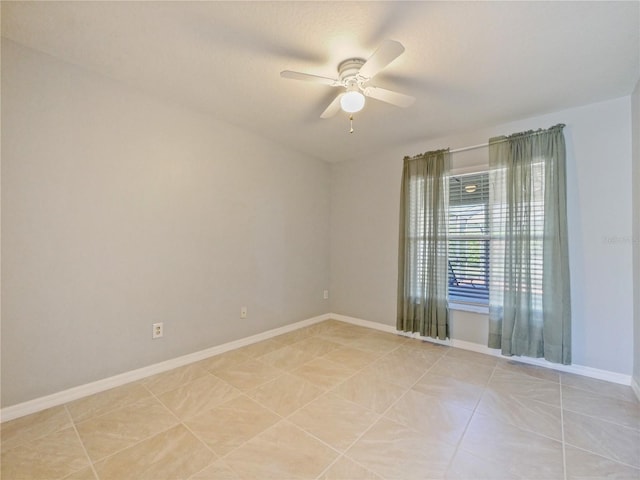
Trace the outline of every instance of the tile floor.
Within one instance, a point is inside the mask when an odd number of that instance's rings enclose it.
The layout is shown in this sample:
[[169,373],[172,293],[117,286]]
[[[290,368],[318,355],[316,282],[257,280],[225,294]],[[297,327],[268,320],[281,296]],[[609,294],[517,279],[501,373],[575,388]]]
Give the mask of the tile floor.
[[145,480],[274,479],[543,479],[640,479],[640,405],[629,387],[525,365],[459,349],[444,347],[331,320],[3,424],[1,479]]

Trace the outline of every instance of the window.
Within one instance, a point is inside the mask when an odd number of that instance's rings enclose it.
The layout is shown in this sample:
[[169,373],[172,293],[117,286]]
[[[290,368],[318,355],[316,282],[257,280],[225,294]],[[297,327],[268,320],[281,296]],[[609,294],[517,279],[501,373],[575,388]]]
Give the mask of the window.
[[420,303],[425,289],[424,280],[426,275],[427,267],[426,255],[425,251],[426,239],[424,234],[425,228],[425,206],[423,201],[424,195],[425,180],[417,175],[410,178],[409,187],[409,221],[408,232],[410,257],[416,260],[411,271],[411,297],[416,303]]
[[[433,229],[433,225],[428,223],[434,221],[425,213],[431,205],[425,203],[425,189],[430,189],[429,180],[425,183],[425,179],[419,176],[415,176],[410,179],[409,186],[409,210],[408,235],[409,243],[408,247],[410,258],[414,259],[413,265],[410,271],[410,290],[411,296],[416,303],[422,303],[430,280],[435,281],[428,273],[431,266],[429,262],[429,245],[433,245],[433,238],[428,235]],[[438,257],[443,258],[447,255],[445,242],[440,242],[437,252]],[[443,272],[445,267],[442,260],[437,260]],[[443,298],[446,294],[443,290],[442,294]]]
[[[495,190],[492,195],[492,211],[493,223],[491,232],[492,244],[492,271],[494,287],[492,303],[502,306],[505,284],[511,290],[521,295],[528,293],[528,307],[532,312],[536,312],[537,318],[542,321],[544,231],[545,164],[541,162],[531,164],[526,175],[520,176],[522,189],[517,201],[511,203],[511,215],[507,214],[508,208],[507,193],[504,186],[506,174],[505,168],[495,170]],[[512,248],[507,254],[507,231],[509,231]],[[514,243],[519,248],[514,248]]]
[[489,301],[489,254],[490,246],[489,223],[489,173],[485,171],[471,174],[449,176],[448,272],[448,297],[450,302],[482,304],[487,305]]

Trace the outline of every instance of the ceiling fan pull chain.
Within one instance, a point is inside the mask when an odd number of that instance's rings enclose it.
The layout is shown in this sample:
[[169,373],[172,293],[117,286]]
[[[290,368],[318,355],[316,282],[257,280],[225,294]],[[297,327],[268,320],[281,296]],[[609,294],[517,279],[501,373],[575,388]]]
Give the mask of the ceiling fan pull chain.
[[350,118],[350,132],[348,132],[352,134],[354,132],[353,125],[353,115],[350,115],[349,120]]

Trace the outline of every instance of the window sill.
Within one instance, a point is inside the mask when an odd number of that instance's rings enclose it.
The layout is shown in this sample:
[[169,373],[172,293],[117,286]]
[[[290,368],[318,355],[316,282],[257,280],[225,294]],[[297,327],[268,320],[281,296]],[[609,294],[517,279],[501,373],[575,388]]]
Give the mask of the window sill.
[[488,315],[489,311],[489,307],[485,305],[473,304],[467,304],[463,303],[449,302],[449,309],[452,310],[463,311],[475,313]]

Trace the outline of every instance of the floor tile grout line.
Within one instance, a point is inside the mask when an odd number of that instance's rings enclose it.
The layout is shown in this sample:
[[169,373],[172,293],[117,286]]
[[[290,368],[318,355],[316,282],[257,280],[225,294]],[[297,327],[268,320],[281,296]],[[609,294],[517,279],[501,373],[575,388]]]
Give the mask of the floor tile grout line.
[[[299,426],[287,418],[283,418],[282,421],[300,430],[306,434],[310,436],[332,450],[338,454],[338,457],[342,456],[344,452],[342,452],[337,448],[333,446],[324,440],[318,437],[314,434]],[[350,446],[346,449],[350,448],[351,444]]]
[[[376,418],[374,419],[372,423],[365,431],[369,429],[372,425],[378,422],[382,417],[382,415],[376,412],[366,408],[354,402],[351,402],[348,400],[338,396],[338,398],[357,407],[367,411],[374,414]],[[340,451],[330,445],[325,441],[316,436],[314,433],[310,432],[305,428],[296,424],[296,423],[289,418],[299,411],[303,408],[297,410],[284,419],[304,431],[308,433],[315,438],[331,447],[332,449]],[[360,439],[361,435],[359,435],[355,440],[346,447],[344,452],[340,452],[342,456],[348,450]],[[318,397],[307,404],[308,405],[322,396],[331,395],[337,395],[329,391],[328,391]]]
[[[442,355],[414,382],[411,386],[407,388],[401,396],[389,405],[382,413],[378,414],[378,418],[353,441],[345,451],[344,454],[349,460],[356,461],[347,455],[347,452],[360,440],[377,424],[379,423],[382,418],[386,419],[385,415],[388,413],[391,408],[395,405],[424,377],[445,355]],[[404,425],[402,425],[414,431],[417,431],[411,427]],[[371,470],[363,466],[366,470],[371,471]],[[372,471],[372,473],[379,474],[376,472]],[[391,421],[393,420],[387,419]]]
[[[366,365],[356,370],[348,377],[333,386],[328,388],[320,386],[294,373],[295,369],[287,372],[285,372],[323,391],[320,395],[301,406],[295,409],[282,418],[288,418],[295,414],[299,411],[306,407],[321,396],[326,395],[331,393],[335,395],[334,390],[338,387],[352,378],[370,365]],[[377,412],[375,412],[354,402],[350,402],[348,399],[343,399],[346,401],[377,414]],[[331,361],[329,358],[325,360],[333,364],[340,365],[336,362]],[[378,357],[373,361],[377,361],[385,355]],[[313,360],[325,357],[323,355],[313,359]],[[261,405],[270,408],[260,403],[257,399],[256,401]],[[306,362],[300,366],[302,366],[310,362]],[[254,388],[258,388],[266,384],[261,385]]]
[[[267,365],[280,371],[279,375],[258,385],[247,391],[239,389],[209,370],[205,369],[206,373],[223,382],[230,385],[242,396],[249,398],[278,417],[277,421],[266,429],[244,442],[241,446],[245,444],[263,433],[267,430],[275,426],[284,422],[289,425],[294,426],[325,445],[333,451],[337,452],[338,456],[324,469],[320,476],[327,471],[337,462],[343,457],[359,465],[359,462],[352,459],[347,455],[347,451],[356,443],[382,419],[387,415],[392,408],[407,395],[409,391],[427,375],[446,357],[449,360],[463,361],[472,362],[472,359],[464,358],[457,358],[452,353],[454,347],[445,348],[444,353],[439,356],[413,383],[410,387],[397,386],[405,391],[381,413],[373,411],[376,417],[364,432],[342,452],[328,444],[310,432],[292,422],[289,417],[310,404],[318,398],[331,394],[336,395],[335,390],[343,383],[354,377],[375,363],[391,355],[395,352],[402,350],[402,346],[408,344],[412,339],[408,338],[406,342],[399,343],[390,350],[385,352],[371,361],[355,370],[351,375],[337,384],[332,386],[328,389],[322,388],[323,392],[313,399],[301,406],[291,412],[288,416],[280,414],[257,400],[250,397],[249,393],[254,390],[287,374],[292,375],[292,371],[273,366],[262,360],[258,357],[248,356],[246,361],[253,359],[263,364]],[[98,478],[94,465],[107,459],[125,450],[133,447],[178,425],[181,425],[203,444],[206,448],[212,452],[213,458],[209,465],[200,470],[200,472],[208,468],[214,463],[219,460],[230,469],[234,471],[224,460],[233,450],[221,457],[194,433],[177,415],[160,400],[159,396],[171,391],[177,390],[203,377],[199,377],[193,379],[166,392],[156,394],[150,390],[147,386],[140,382],[131,382],[138,383],[149,393],[150,397],[144,398],[153,398],[175,417],[178,423],[162,431],[158,432],[100,459],[94,463],[89,456],[87,449],[79,433],[78,426],[86,421],[106,415],[135,404],[145,400],[146,399],[137,399],[133,401],[128,401],[121,406],[107,410],[98,415],[91,416],[79,422],[73,419],[68,403],[63,405],[66,416],[72,426],[89,462],[89,465],[94,475]],[[565,440],[565,418],[564,414],[567,412],[593,419],[632,430],[638,430],[638,429],[613,421],[592,415],[583,413],[574,409],[568,408],[564,405],[563,390],[565,386],[569,389],[573,389],[593,395],[599,395],[609,400],[617,402],[632,403],[622,398],[607,395],[603,395],[599,392],[573,385],[566,385],[562,383],[563,378],[560,374],[557,382],[551,382],[559,386],[560,391],[561,433],[561,438],[563,461],[563,467],[564,479],[566,480],[568,474],[566,466],[567,460],[567,446],[589,453],[601,458],[609,460],[617,464],[626,466],[635,470],[640,470],[640,466],[632,465],[610,457],[606,454],[591,451],[586,448],[573,445]],[[341,364],[325,357],[336,349],[348,347],[353,348],[359,348],[352,344],[367,335],[373,336],[376,332],[370,332],[352,339],[347,343],[341,343],[326,337],[320,336],[323,334],[328,335],[332,333],[331,329],[306,335],[291,343],[283,344],[281,348],[288,346],[294,346],[306,340],[316,338],[334,343],[338,346],[337,347],[322,354],[316,356],[311,360],[321,359],[330,363]],[[480,400],[476,401],[466,425],[456,445],[452,456],[448,464],[447,469],[451,467],[453,460],[459,451],[464,451],[461,447],[462,442],[467,432],[470,422],[481,413],[477,410],[482,397],[486,391],[488,384],[494,376],[500,367],[500,363],[496,363],[487,382],[484,386]],[[541,434],[515,425],[510,422],[505,422],[517,428],[556,441],[556,439]],[[372,410],[338,395],[341,399],[368,411]],[[550,380],[529,375],[523,373],[521,374],[534,380],[550,382]],[[55,429],[56,430],[37,437],[41,438],[69,427],[68,423],[67,426]],[[361,349],[365,352],[370,353],[375,353],[371,350]],[[372,471],[363,465],[360,465],[367,470]],[[408,427],[413,430],[420,431],[409,426]],[[196,471],[192,476],[200,473]],[[337,335],[338,331],[332,332]],[[304,378],[300,380],[307,382]],[[548,404],[545,401],[540,403]],[[21,444],[28,443],[23,441]],[[511,372],[515,374],[520,372]]]
[[[473,409],[473,412],[462,436],[456,448],[456,454],[459,449],[470,423],[476,415],[486,416],[487,415],[477,410],[477,409],[494,375],[496,370],[499,369],[498,364],[496,364],[489,379],[487,381],[484,387],[483,393]],[[509,421],[496,420],[517,429],[561,444],[563,451],[563,460],[564,458],[564,442],[549,436],[515,424]],[[561,407],[543,402],[542,403],[558,408],[562,411]],[[478,456],[471,452],[474,456]]]
[[72,418],[66,403],[63,406],[67,414],[68,415],[77,438],[87,459],[89,463],[89,467],[94,475],[95,479],[100,480],[97,472],[86,448],[77,428],[75,423]]
[[[556,384],[560,384],[560,377],[559,372],[551,370],[545,367],[523,363],[521,363],[517,360],[509,360],[510,357],[505,357],[503,358],[498,358],[497,369],[505,372],[522,375],[532,379]],[[526,370],[530,370],[533,372],[543,373],[546,375],[551,375],[555,372],[557,375],[557,380],[553,380],[535,375]],[[529,367],[524,371],[520,371],[523,367]]]
[[[277,415],[282,419],[286,419],[300,410],[306,407],[313,402],[318,398],[323,395],[330,393],[336,387],[333,387],[326,389],[315,384],[301,377],[294,374],[293,372],[295,369],[290,370],[286,370],[278,369],[282,370],[281,374],[258,385],[257,385],[246,391],[241,390],[237,387],[210,371],[208,372],[213,376],[230,385],[252,401],[256,402],[260,406],[265,408]],[[323,392],[317,397],[307,402],[303,405],[297,408],[285,416],[277,412],[269,407],[258,400],[249,396],[249,393],[282,377],[286,375],[290,375],[319,389]],[[326,354],[319,355],[308,361],[299,366],[302,366],[310,362],[310,361],[322,358],[330,352],[324,353]],[[354,373],[354,375],[360,371],[367,367],[363,367]],[[315,335],[311,335],[304,338],[305,339],[310,338]],[[250,357],[257,361],[259,358]],[[330,363],[336,363],[329,360],[327,359]],[[285,345],[287,346],[294,345],[293,344]],[[260,363],[262,363],[266,365],[265,361]]]
[[[342,459],[346,459],[356,464],[361,467],[365,470],[375,475],[381,479],[384,478],[378,474],[358,461],[352,458],[347,455],[347,451],[357,442],[357,440],[352,444],[342,453],[330,464],[316,477],[316,480],[320,480],[322,476],[328,472],[332,467]],[[378,419],[373,423],[377,423]]]
[[564,407],[563,410],[585,417],[593,419],[612,425],[619,427],[630,429],[640,433],[640,427],[636,428],[608,419],[599,416],[588,414],[578,411],[574,409]]
[[145,385],[141,384],[142,387],[149,393],[149,397],[136,400],[98,415],[93,416],[77,422],[72,416],[68,409],[68,404],[62,404],[71,421],[71,424],[76,432],[81,443],[85,451],[93,469],[93,465],[138,444],[170,429],[175,427],[177,424],[162,430],[132,444],[126,447],[120,449],[106,456],[101,458],[94,462],[89,455],[81,436],[78,431],[77,426],[94,419],[100,418],[141,402],[153,397],[179,421],[175,414],[152,392]]
[[[209,468],[215,463],[221,460],[220,459],[220,458],[216,456],[216,457],[212,462],[208,464],[204,467],[196,472],[192,474],[187,478],[184,480],[189,480],[193,478],[197,475],[203,472]],[[231,467],[226,467],[229,468]]]
[[[396,348],[378,357],[367,365],[362,367],[345,379],[332,387],[325,393],[331,393],[341,398],[346,401],[366,410],[382,416],[386,411],[379,413],[358,403],[346,398],[334,391],[343,384],[354,378],[372,365],[372,364],[381,360],[388,355],[400,348],[401,344],[399,344]],[[398,388],[404,389],[405,393],[413,387],[441,358],[440,356],[425,372],[425,373],[418,378],[409,388],[405,387],[384,379],[380,381]],[[403,395],[396,400],[398,400],[404,396],[404,392]],[[392,405],[396,403],[393,401]],[[328,358],[327,361],[331,361]]]
[[500,367],[498,362],[496,369],[511,375],[513,375],[524,378],[533,383],[538,383],[542,385],[546,384],[550,384],[555,386],[559,386],[561,382],[546,379],[538,377],[525,373],[514,371]]
[[[157,401],[158,401],[180,422],[176,425],[180,425],[184,428],[208,450],[214,455],[214,461],[209,464],[204,468],[201,471],[205,470],[207,468],[220,458],[220,456],[203,440],[194,432],[191,429],[182,419],[177,416],[168,406],[163,403],[161,399],[156,396],[152,391],[151,395],[155,397]],[[196,474],[194,474],[189,477],[191,477]]]
[[[278,421],[243,442],[225,454],[223,455],[218,455],[218,459],[223,460],[223,461],[230,455],[243,447],[251,441],[273,428],[282,423],[291,425],[324,445],[338,454],[338,458],[344,454],[323,440],[299,426],[282,416]],[[240,474],[233,469],[226,461],[225,464],[240,477]]]
[[367,471],[377,476],[378,477],[382,480],[384,480],[384,477],[378,473],[373,471],[371,468],[364,465],[360,462],[348,456],[345,451],[345,453],[341,456],[352,462],[358,465]]
[[[555,438],[543,433],[518,425],[507,420],[495,419],[495,421],[499,422],[527,433],[555,442],[562,444],[562,439]],[[478,411],[474,410],[474,415],[477,414],[488,418],[492,416],[491,415]],[[545,404],[546,405],[551,406],[560,410],[560,407],[555,405]]]
[[178,423],[166,428],[165,428],[155,433],[133,443],[125,447],[119,449],[103,457],[102,457],[95,461],[92,461],[92,465],[105,461],[118,454],[130,448],[132,448],[156,436],[166,432],[171,429],[179,425]]
[[559,388],[560,394],[560,414],[561,428],[562,450],[563,468],[564,480],[567,480],[567,469],[566,454],[565,431],[564,419],[563,396],[563,390],[562,377],[560,376]]
[[[241,395],[239,396],[244,396],[251,401],[257,403],[259,406],[268,410],[272,413],[279,417],[277,421],[263,430],[252,436],[228,452],[223,455],[219,454],[212,448],[198,435],[194,432],[183,422],[181,422],[190,433],[191,433],[215,455],[216,459],[199,472],[203,471],[217,461],[222,460],[228,468],[232,470],[235,474],[239,476],[238,472],[233,469],[233,467],[223,460],[230,455],[230,454],[239,449],[254,439],[268,430],[283,422],[285,422],[299,429],[338,453],[341,456],[341,452],[309,432],[308,432],[292,422],[286,417],[273,410],[267,406],[252,398],[246,392],[240,391]],[[213,408],[200,413],[201,414],[214,410],[219,407],[213,407]],[[260,388],[258,386],[254,388]]]
[[[321,396],[329,392],[323,390],[318,396],[308,401],[301,406],[296,408],[291,412],[285,415],[282,414],[274,410],[269,406],[263,403],[259,400],[248,395],[250,393],[267,384],[263,384],[245,393],[251,400],[257,403],[261,406],[271,411],[279,416],[283,419],[285,419],[289,417],[303,408],[304,408]],[[294,377],[316,388],[321,389],[315,385],[309,382],[298,377]]]
[[341,454],[324,468],[320,473],[320,474],[315,477],[315,480],[319,480],[324,475],[341,459],[344,458],[344,453],[341,453]]
[[[348,377],[341,381],[337,384],[325,390],[326,388],[315,384],[302,377],[299,376],[294,373],[297,369],[287,370],[283,370],[284,373],[259,385],[257,385],[246,392],[240,391],[246,395],[249,392],[259,388],[287,374],[291,375],[320,389],[324,390],[319,396],[325,395],[331,393],[335,394],[333,391],[342,384],[353,378],[362,371],[371,366],[371,364],[376,362],[400,348],[402,342],[391,350],[377,357],[370,363],[357,369]],[[289,413],[285,418],[288,418],[307,406],[319,397],[316,397],[308,402]],[[350,340],[348,344],[339,344],[335,342],[339,347],[333,350],[336,350],[340,348],[349,347],[357,349],[356,347],[352,347],[351,343],[358,340],[363,337],[358,337]],[[314,360],[322,359],[332,351],[330,351],[317,356],[302,364],[297,368],[299,368]],[[365,408],[367,410],[377,414],[378,413],[349,400],[345,398],[344,400],[354,404],[361,408]],[[289,346],[299,342],[318,335],[319,334],[313,334],[300,340],[287,345]],[[272,411],[268,406],[263,404],[256,399],[252,399],[264,407]],[[324,360],[330,363],[340,366],[342,365],[329,359]],[[223,381],[228,382],[212,372],[208,372],[210,373]],[[366,353],[375,353],[368,350],[358,349]],[[388,382],[401,388],[406,388],[401,386]],[[324,340],[330,341],[329,339],[322,338]],[[441,355],[436,362],[442,358]],[[234,388],[239,389],[231,384]],[[260,363],[266,364],[266,362],[262,362]],[[371,333],[377,333],[376,331]],[[365,337],[367,334],[363,334]],[[255,360],[259,360],[257,357]],[[340,398],[343,398],[339,395]],[[278,413],[274,411],[274,413]]]
[[[201,375],[191,378],[175,387],[169,388],[171,389],[155,392],[145,384],[142,385],[154,396],[157,397],[174,391],[198,380],[206,376],[211,373],[211,372],[203,368],[202,369],[205,373]],[[162,372],[160,375],[174,371],[170,370],[166,372]],[[179,368],[184,368],[182,367],[176,367]]]
[[455,447],[453,454],[447,466],[446,472],[448,472],[452,465],[455,458],[460,450],[461,444],[474,417],[475,417],[477,408],[482,399],[487,387],[494,375],[497,368],[497,363],[496,363],[489,378],[485,384],[482,393],[479,398],[476,402],[473,409],[471,414]]
[[[140,398],[140,399],[128,401],[122,405],[109,408],[101,413],[97,414],[93,413],[89,416],[83,419],[75,419],[70,409],[68,409],[70,417],[74,423],[79,424],[92,419],[95,418],[112,413],[122,408],[144,400],[146,398]],[[131,382],[100,392],[84,397],[80,398],[64,404],[62,404],[68,408],[72,404],[94,396],[99,396],[111,391],[132,385],[138,385],[148,392],[149,391],[139,380]]]
[[[328,466],[320,474],[317,478],[319,478],[335,464],[340,458],[345,457],[363,467],[368,471],[372,471],[346,455],[349,450],[372,428],[383,418],[385,413],[411,389],[444,355],[440,356],[411,386],[405,390],[405,392],[382,413],[371,410],[357,403],[344,398],[333,392],[337,387],[351,379],[363,370],[369,367],[374,363],[382,359],[386,356],[399,349],[402,345],[401,342],[398,346],[373,360],[373,361],[357,370],[350,376],[327,391],[320,395],[336,395],[343,400],[365,410],[374,413],[377,417],[349,446],[345,448],[344,452],[340,452],[339,456]],[[289,422],[301,429],[323,443],[326,443],[307,430],[297,425],[289,420]],[[300,407],[288,415],[289,418],[304,407]],[[392,384],[401,388],[406,389],[398,385]],[[309,402],[309,404],[316,400],[317,398]],[[334,448],[329,445],[332,449],[337,450]]]
[[[296,408],[289,413],[283,418],[288,418],[292,416],[315,401],[318,398],[324,395],[332,394],[341,397],[333,392],[336,388],[355,376],[368,366],[368,365],[357,370],[351,375],[334,386],[327,388],[315,384],[304,378],[294,374],[293,371],[287,372],[292,376],[317,388],[323,391],[315,398]],[[373,411],[347,399],[342,399],[367,410]],[[267,408],[270,408],[262,404],[258,400],[254,400]],[[326,359],[332,363],[337,363],[332,361]],[[320,356],[315,358],[321,358]]]
[[228,469],[232,471],[239,478],[240,478],[237,472],[231,468],[231,466],[226,462],[225,462],[223,458],[217,455],[216,455],[215,459],[204,467],[196,472],[192,473],[188,478],[183,480],[190,480],[192,479],[203,472],[211,467],[215,464],[220,462],[223,465]]
[[[59,408],[65,410],[67,418],[69,422],[48,432],[38,435],[32,438],[27,440],[23,440],[16,444],[8,448],[2,446],[1,449],[2,453],[5,453],[15,449],[16,448],[44,438],[52,434],[57,433],[70,427],[74,423],[73,419],[66,408],[65,409],[66,404],[63,404],[52,407],[46,410]],[[26,417],[19,417],[16,419],[10,420],[1,425],[6,429],[6,425],[15,420]],[[0,444],[5,443],[1,441],[3,435],[2,432],[2,427],[0,427]],[[36,412],[32,415],[36,415],[41,412]]]
[[640,479],[640,465],[635,465],[618,460],[604,454],[579,446],[569,443],[566,444],[572,448],[577,449],[582,451],[599,457],[610,461],[633,469],[638,470],[639,476]]
[[[451,347],[448,347],[445,351],[417,380],[405,391],[403,395],[399,398],[383,413],[383,417],[386,418],[385,414],[386,415],[392,407],[405,397],[408,392],[412,390],[415,385],[430,372],[442,359],[446,357],[449,352]],[[454,448],[454,451],[449,461],[445,470],[445,475],[449,468],[450,464],[453,460],[457,451],[457,444]],[[473,412],[468,421],[462,435],[458,441],[458,445],[460,443],[468,425],[473,417]],[[413,430],[418,431],[409,426],[407,427]]]
[[[354,377],[363,370],[370,366],[370,364],[356,370],[348,376],[339,382],[335,385],[329,387],[325,393],[329,393],[342,384],[346,382]],[[297,375],[294,372],[298,369],[293,369],[295,370],[290,371],[291,374],[308,382],[319,388],[326,388],[311,382],[305,378]],[[325,359],[325,361],[343,368],[340,364],[329,359]],[[299,368],[314,360],[320,359],[324,358],[323,357],[318,357],[303,364]],[[382,355],[374,360],[374,362],[379,360],[386,355]]]
[[195,419],[196,417],[213,411],[228,403],[237,401],[241,397],[246,397],[249,401],[257,404],[261,407],[276,415],[279,419],[277,423],[281,420],[286,418],[280,414],[272,409],[249,396],[248,392],[238,391],[241,393],[238,396],[204,411],[200,412],[197,414],[185,419],[182,423]]
[[374,412],[377,418],[352,442],[342,451],[339,450],[318,437],[316,435],[297,425],[289,419],[284,419],[294,426],[300,429],[322,443],[338,453],[339,454],[335,461],[324,470],[319,476],[323,474],[329,468],[342,457],[346,455],[347,451],[353,447],[366,433],[368,431],[382,418],[382,415]]
[[[447,355],[448,351],[447,351],[437,359],[435,363],[410,387],[405,391],[401,397],[382,413],[376,423],[382,418],[387,418],[383,416],[389,411],[390,407],[391,408],[406,395],[411,388],[417,383],[443,358]],[[459,450],[460,445],[468,427],[476,413],[481,413],[476,411],[480,401],[479,399],[472,411],[473,412],[457,445],[451,460],[449,463],[448,468],[450,468],[451,463],[453,459]],[[558,382],[555,382],[548,380],[525,374],[518,374],[526,377],[531,377],[531,379],[535,381],[537,380],[549,383],[556,384],[561,392],[562,387],[561,380],[561,376],[559,376]],[[546,438],[557,442],[558,440],[554,438],[548,436],[531,430],[522,428],[507,421],[507,424],[526,432]],[[563,472],[565,480],[566,480],[565,453],[564,430],[564,425],[562,425],[562,438],[561,443],[563,451]],[[595,452],[592,452],[588,450],[580,449],[588,452],[593,453],[603,458],[606,458],[619,464],[631,467],[637,469],[639,468],[629,464],[624,463],[612,458],[604,456]],[[493,377],[497,368],[499,368],[498,363],[496,363],[492,371],[491,376],[485,384],[484,389],[486,390],[487,386]],[[366,434],[366,433],[373,425],[363,433],[354,443],[356,443],[360,438]],[[352,461],[353,461],[347,454],[347,450],[343,455]],[[550,404],[546,402],[540,402],[542,403],[556,407],[556,405]],[[561,402],[560,410],[562,415],[563,408]],[[382,358],[390,353],[396,349],[386,353]],[[607,421],[596,417],[592,417],[600,420]],[[573,412],[578,414],[585,415],[578,412]],[[513,372],[515,375],[519,372]],[[455,357],[448,357],[453,359]],[[613,421],[608,423],[614,423]],[[631,426],[626,428],[632,428]],[[367,468],[363,466],[365,469]]]
[[[293,341],[289,343],[279,341],[282,343],[282,346],[260,355],[255,356],[247,355],[245,356],[248,357],[237,365],[243,364],[251,360],[255,360],[262,364],[281,371],[280,376],[282,375],[282,372],[291,373],[289,370],[283,369],[272,365],[264,361],[260,360],[260,358],[282,348],[289,346],[294,346],[295,344],[313,337],[317,337],[320,333],[311,333],[305,336]],[[247,347],[240,347],[240,348],[219,354],[211,356],[194,363],[201,363],[205,361],[209,358],[214,358],[219,355],[224,355],[224,354],[236,351]],[[227,381],[215,374],[215,371],[204,367],[201,368],[211,374],[224,381]],[[191,382],[186,382],[186,383],[174,389],[169,390],[165,392],[159,392],[162,394],[175,390]],[[323,357],[330,352],[326,352],[325,354],[318,355],[309,361],[315,360],[315,359]],[[278,341],[278,336],[267,339],[263,341],[273,340]],[[335,349],[337,349],[345,345],[343,345],[336,342],[332,342],[339,346]],[[282,335],[288,335],[297,331],[293,331]],[[377,333],[375,330],[369,333],[372,334]],[[339,329],[342,328],[349,328],[348,327],[335,327]],[[331,340],[320,338],[323,340],[329,341]],[[158,375],[161,375],[167,372],[162,372]],[[264,385],[262,384],[255,386],[258,387]],[[147,386],[147,390],[151,391],[150,390]],[[367,333],[362,336],[368,335]],[[272,380],[278,377],[274,377]],[[238,388],[235,385],[234,388]],[[181,368],[180,366],[176,368]],[[358,339],[354,339],[353,341]],[[367,327],[362,327],[365,328]],[[309,362],[304,362],[307,363]],[[184,365],[187,366],[189,365]],[[197,379],[192,379],[195,380]]]
[[[361,435],[359,436],[350,444],[342,452],[322,439],[316,436],[315,434],[296,424],[288,418],[285,418],[284,421],[301,430],[305,433],[317,440],[334,451],[338,453],[338,455],[335,460],[328,465],[316,478],[319,478],[344,456],[345,456],[347,451],[361,438]],[[378,422],[381,417],[380,415],[376,413],[377,418],[373,421],[372,425]],[[326,394],[330,392],[325,392]]]
[[[564,436],[564,412],[565,410],[572,413],[601,421],[624,428],[628,428],[632,430],[640,431],[640,429],[635,429],[626,425],[624,425],[595,416],[586,414],[564,407],[562,404],[561,415],[563,420],[562,424],[563,442],[563,457],[566,457],[566,444],[572,447],[609,460],[619,464],[640,470],[640,465],[636,466],[621,461],[605,454],[598,452],[566,442]],[[561,401],[562,403],[562,390],[563,384],[561,383]],[[566,480],[566,462],[565,464],[565,480]],[[569,385],[565,385],[569,388],[576,388]],[[577,388],[577,389],[583,391],[589,391]],[[562,375],[561,377],[561,382],[562,382]]]
[[[523,432],[537,436],[545,439],[550,440],[559,444],[562,444],[562,439],[554,438],[544,434],[537,432],[533,430],[516,425],[510,422],[499,419],[495,419],[495,421],[499,422],[514,428]],[[474,415],[477,414],[484,417],[491,418],[490,416],[482,412],[475,412]]]
[[[620,390],[629,391],[632,396],[631,398],[636,398],[631,385],[626,383],[619,383],[616,381],[607,380],[597,377],[557,370],[552,370],[559,374],[560,378],[564,381],[563,385],[567,387],[578,389],[589,392],[607,396],[611,398],[617,398],[609,394],[600,393],[600,388],[605,387],[613,387],[614,390]],[[635,403],[640,403],[638,399]]]
[[[563,478],[566,480],[567,475],[566,466],[566,458],[565,449],[564,430],[563,411],[562,404],[562,385],[560,381],[558,385],[560,396],[560,407],[553,406],[559,408],[561,417],[560,421],[561,423],[561,440],[559,443],[561,444],[563,460]],[[557,442],[558,440],[541,433],[516,425],[511,422],[503,422],[509,425],[520,430]],[[481,415],[483,414],[480,412],[475,412],[481,400],[480,400],[474,409],[473,417],[477,413]],[[495,369],[486,385],[488,386],[495,372]],[[496,370],[498,367],[496,364]],[[544,402],[540,402],[549,405]]]
[[401,397],[400,397],[387,408],[381,415],[385,415],[393,405],[394,405],[399,401],[421,380],[446,356],[447,352],[444,352],[443,355],[439,356],[437,360],[426,369],[424,373],[413,382],[406,390]]
[[119,406],[96,415],[93,415],[84,419],[78,421],[72,418],[72,422],[78,426],[90,421],[101,418],[119,411],[144,402],[148,400],[153,397],[157,399],[157,398],[146,386],[142,386],[149,392],[149,396],[135,400]]
[[246,390],[237,386],[221,377],[216,377],[227,383],[236,389],[243,393],[263,386],[285,375],[288,372],[282,370],[274,377],[272,377],[265,381],[254,385]]
[[[634,405],[636,408],[640,407],[640,402],[637,400],[629,400],[601,393],[571,385],[562,385],[566,388],[575,390],[596,396],[602,397],[603,399],[612,401],[617,402]],[[609,382],[602,381],[606,383],[611,383]],[[627,387],[630,389],[631,391],[631,387]]]
[[[69,402],[59,406],[64,408],[67,417],[71,425],[75,426],[84,422],[107,415],[111,414],[117,411],[143,401],[147,398],[141,398],[139,399],[133,400],[117,407],[111,408],[97,415],[92,415],[79,421],[73,418],[68,408]],[[146,384],[144,379],[139,380],[129,383],[132,384],[137,384],[144,388],[148,393],[150,397],[155,397],[162,405],[166,407],[160,400],[158,396],[181,388],[190,383],[206,375],[201,376],[196,378],[191,379],[187,382],[169,390],[161,392],[157,394],[152,391]],[[40,435],[28,441],[19,443],[16,447],[47,436],[69,427],[69,424],[66,425],[53,431]],[[214,374],[213,372],[203,368],[208,374],[213,376],[221,381],[228,383],[230,383]],[[312,334],[290,344],[291,345],[307,338],[309,338],[316,334]],[[162,375],[176,369],[173,369],[166,372],[162,372],[156,375]],[[248,356],[247,360],[254,358],[256,360],[258,359],[253,357]],[[178,368],[182,368],[188,366],[192,364],[189,364],[182,367],[175,367]],[[237,390],[239,390],[236,386],[230,385]],[[105,392],[100,392],[95,395],[99,395]],[[210,358],[217,356],[217,355],[212,355]],[[218,355],[221,355],[228,352],[224,352]],[[200,361],[192,363],[199,363]],[[119,386],[114,388],[120,388]],[[289,372],[283,371],[285,373]]]
[[[95,461],[90,459],[92,466],[97,463],[102,462],[128,449],[138,445],[156,436],[166,432],[182,423],[178,417],[163,403],[145,386],[144,387],[149,391],[150,395],[160,403],[177,421],[177,423],[152,434],[141,439],[125,447],[119,449]],[[98,418],[97,416],[92,418]]]
[[[541,385],[547,385],[547,386],[559,389],[561,388],[559,382],[554,382],[542,379],[536,377],[532,377],[529,375],[516,372],[512,372],[505,370],[498,366],[496,366],[496,370],[500,370],[505,371],[517,377],[521,377],[524,379],[532,381],[534,383],[541,382]],[[552,403],[552,402],[540,399],[530,399],[533,401],[557,408],[559,408],[559,403]],[[499,393],[501,393],[502,388],[494,385],[491,388]],[[515,394],[511,394],[516,396],[519,394]],[[491,378],[493,380],[493,373]]]

